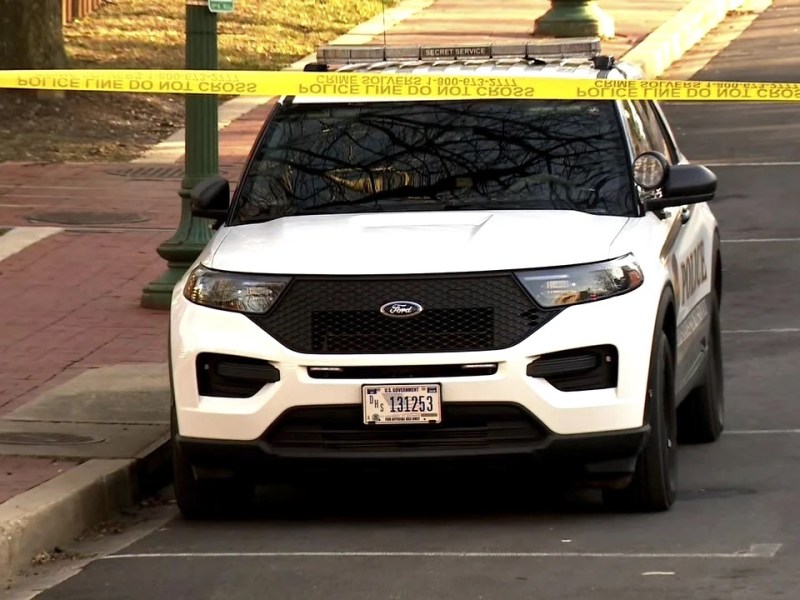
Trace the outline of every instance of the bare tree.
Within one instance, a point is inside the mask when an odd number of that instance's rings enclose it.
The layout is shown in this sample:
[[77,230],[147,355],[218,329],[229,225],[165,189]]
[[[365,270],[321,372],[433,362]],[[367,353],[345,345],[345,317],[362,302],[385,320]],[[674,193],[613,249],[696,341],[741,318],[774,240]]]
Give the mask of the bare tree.
[[412,209],[507,208],[569,209],[621,215],[634,210],[624,163],[624,148],[611,107],[582,102],[525,102],[511,101],[490,102],[408,103],[400,108],[381,104],[331,109],[299,108],[294,117],[291,110],[277,119],[266,142],[256,152],[255,165],[243,183],[237,218],[247,223],[295,213],[326,212],[357,208],[362,211],[404,207]]
[[0,69],[39,69],[66,68],[67,62],[61,20],[61,0],[0,0]]

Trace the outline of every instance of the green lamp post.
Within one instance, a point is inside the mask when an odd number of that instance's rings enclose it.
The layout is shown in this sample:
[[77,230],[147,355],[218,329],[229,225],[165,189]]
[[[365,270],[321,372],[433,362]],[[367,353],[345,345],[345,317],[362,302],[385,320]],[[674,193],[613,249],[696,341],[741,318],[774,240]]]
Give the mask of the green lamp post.
[[[167,270],[158,278],[145,287],[141,299],[141,307],[164,310],[169,309],[174,286],[211,238],[210,220],[191,216],[190,190],[200,181],[219,172],[218,122],[218,109],[216,95],[187,94],[185,100],[185,140],[184,175],[179,193],[181,200],[181,211],[179,224],[173,236],[158,247],[157,252],[167,263]],[[211,12],[207,0],[186,0],[186,69],[215,70],[218,66],[217,37],[217,12]]]
[[596,0],[551,0],[551,9],[544,15],[535,21],[533,35],[544,37],[590,37],[613,38],[615,34],[615,26],[612,18],[600,8]]

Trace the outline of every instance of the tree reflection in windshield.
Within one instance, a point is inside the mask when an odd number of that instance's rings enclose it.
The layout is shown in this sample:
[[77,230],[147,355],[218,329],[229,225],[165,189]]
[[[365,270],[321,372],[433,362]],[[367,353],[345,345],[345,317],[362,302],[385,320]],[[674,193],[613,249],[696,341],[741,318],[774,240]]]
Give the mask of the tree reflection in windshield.
[[288,215],[423,210],[518,209],[560,209],[628,216],[636,214],[623,135],[612,103],[581,101],[481,100],[477,101],[292,104],[277,110],[255,153],[253,163],[245,175],[235,211],[234,224],[262,221]]

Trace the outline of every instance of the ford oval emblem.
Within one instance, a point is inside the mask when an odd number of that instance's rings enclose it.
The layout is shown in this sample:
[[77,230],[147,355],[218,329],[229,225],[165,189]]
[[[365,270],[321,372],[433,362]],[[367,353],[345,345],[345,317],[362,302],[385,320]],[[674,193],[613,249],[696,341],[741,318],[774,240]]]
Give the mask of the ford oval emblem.
[[405,318],[415,316],[423,311],[423,307],[418,303],[411,301],[393,301],[385,304],[380,308],[380,312],[386,316],[396,318]]

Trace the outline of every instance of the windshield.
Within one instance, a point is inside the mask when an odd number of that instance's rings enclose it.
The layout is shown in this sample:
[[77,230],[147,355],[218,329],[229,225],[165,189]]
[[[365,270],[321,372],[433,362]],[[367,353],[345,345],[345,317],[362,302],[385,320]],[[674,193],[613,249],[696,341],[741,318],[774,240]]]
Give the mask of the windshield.
[[572,101],[480,100],[466,101],[293,104],[277,109],[254,155],[254,159],[243,179],[231,224],[245,224],[294,215],[434,210],[513,210],[560,209],[621,216],[636,215],[624,138],[612,102]]

